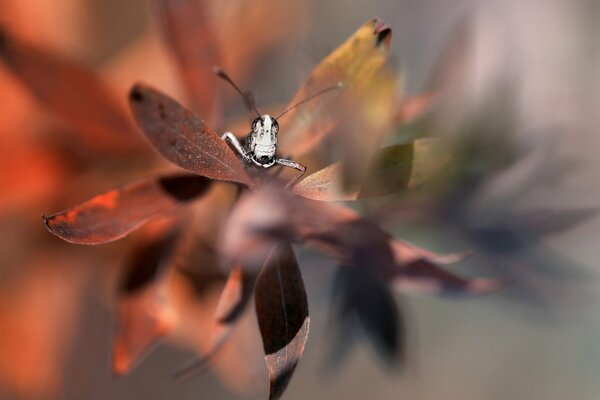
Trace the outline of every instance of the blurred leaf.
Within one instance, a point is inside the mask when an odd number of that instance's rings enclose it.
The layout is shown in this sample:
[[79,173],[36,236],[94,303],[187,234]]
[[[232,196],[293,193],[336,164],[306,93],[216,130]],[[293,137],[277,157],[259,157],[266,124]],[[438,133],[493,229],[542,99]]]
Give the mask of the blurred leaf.
[[122,150],[132,150],[136,138],[135,129],[124,109],[104,82],[94,71],[77,63],[42,49],[21,43],[4,32],[0,32],[0,57],[36,98],[50,110],[70,123],[84,135],[87,145],[100,151],[111,152]]
[[433,92],[431,93],[427,93],[405,98],[401,100],[398,108],[396,109],[394,117],[394,122],[398,124],[406,124],[411,123],[421,118],[425,113],[431,109],[433,104],[437,97],[437,93]]
[[341,82],[345,85],[341,94],[327,94],[290,112],[286,117],[279,145],[280,151],[284,154],[297,157],[308,151],[321,141],[335,126],[351,106],[352,94],[362,87],[368,87],[371,79],[382,67],[387,60],[391,35],[391,29],[375,18],[366,23],[345,42],[318,64],[313,70],[306,81],[292,98],[290,106],[326,88]]
[[180,206],[205,194],[211,185],[211,181],[207,178],[191,175],[180,174],[147,180],[125,186],[95,197],[82,204],[53,215],[44,217],[44,222],[49,231],[66,241],[79,244],[99,244],[113,241],[123,237],[147,222],[164,216],[168,213],[174,211]]
[[279,399],[286,388],[298,362],[304,350],[309,328],[308,304],[301,273],[294,255],[292,247],[288,244],[280,251],[276,257],[271,256],[266,260],[264,268],[257,281],[255,295],[257,316],[266,356],[265,357],[271,382],[269,399]]
[[390,278],[390,282],[395,289],[402,291],[417,293],[461,295],[474,295],[490,293],[497,291],[509,285],[508,281],[500,279],[472,278],[465,278],[440,268],[426,259],[420,259],[402,266],[397,271],[395,275]]
[[192,109],[200,115],[212,122],[218,101],[216,99],[216,80],[212,71],[213,66],[220,64],[218,44],[207,14],[210,2],[203,0],[155,0],[163,30],[169,49],[174,55],[184,86],[191,101]]
[[354,266],[368,269],[381,280],[401,288],[427,293],[463,292],[467,294],[489,292],[505,286],[506,281],[490,279],[466,279],[437,267],[435,263],[446,264],[461,261],[468,253],[437,254],[396,239],[376,224],[359,216],[356,212],[348,208],[312,201],[275,188],[265,187],[243,197],[233,211],[226,227],[221,245],[221,250],[225,258],[257,260],[264,256],[266,248],[288,241],[306,244],[325,254],[341,265]]
[[183,168],[200,175],[215,179],[239,183],[252,188],[254,184],[237,157],[224,141],[201,120],[174,100],[154,89],[138,84],[132,88],[130,95],[130,103],[136,120],[143,132],[158,152],[171,162]]
[[160,285],[154,284],[143,288],[133,294],[122,297],[118,300],[116,313],[117,319],[115,334],[112,345],[113,360],[112,365],[113,373],[118,376],[127,373],[136,365],[152,346],[158,340],[169,332],[172,327],[170,322],[166,319],[161,317],[160,308]]
[[[352,334],[348,329],[354,330],[357,323],[363,330],[380,359],[390,366],[400,363],[404,355],[404,328],[397,305],[388,287],[377,279],[368,269],[354,266],[340,266],[334,279],[333,298],[336,303],[335,308],[337,315],[336,327],[340,338],[335,341],[344,344],[342,337]],[[339,351],[346,351],[344,348]]]
[[340,163],[333,164],[305,178],[294,187],[295,193],[307,198],[324,201],[340,201],[386,195],[419,186],[436,175],[448,162],[450,158],[447,152],[442,151],[443,147],[440,139],[419,139],[409,144],[398,144],[382,148],[375,155],[368,169],[361,189],[350,189],[344,190],[340,188]]
[[124,274],[119,284],[119,294],[124,295],[129,295],[141,290],[156,280],[162,269],[170,260],[174,252],[179,234],[178,230],[173,229],[169,232],[162,232],[156,237],[145,240],[134,248],[127,263]]
[[[251,2],[235,0],[237,1],[218,2],[218,7],[211,7],[211,20],[214,31],[218,33],[215,38],[219,43],[222,50],[220,56],[222,65],[231,76],[235,76],[239,80],[252,75],[257,67],[268,67],[272,62],[272,57],[281,57],[280,48],[290,48],[296,44],[296,36],[303,31],[308,21],[310,6],[310,2],[283,2],[279,0],[255,0]],[[277,23],[265,24],[265,16]]]
[[244,311],[253,293],[257,275],[241,267],[237,267],[231,270],[220,297],[215,313],[210,342],[209,346],[202,357],[184,366],[177,371],[175,375],[177,379],[186,379],[198,373],[202,372],[209,367],[211,362],[223,346],[232,333],[233,329]]

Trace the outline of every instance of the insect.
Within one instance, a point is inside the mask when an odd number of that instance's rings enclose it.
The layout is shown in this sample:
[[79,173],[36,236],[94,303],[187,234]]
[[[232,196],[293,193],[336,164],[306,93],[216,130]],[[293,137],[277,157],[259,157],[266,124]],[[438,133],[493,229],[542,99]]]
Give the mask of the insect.
[[278,119],[295,108],[327,92],[342,87],[341,82],[335,85],[327,88],[293,105],[286,109],[276,117],[271,116],[267,114],[261,114],[256,107],[253,100],[249,94],[242,92],[229,76],[224,71],[218,67],[214,67],[214,73],[227,82],[241,95],[247,108],[258,116],[253,120],[250,131],[244,140],[242,144],[232,132],[226,132],[222,135],[222,139],[230,144],[245,161],[258,167],[269,168],[275,165],[283,166],[295,169],[299,171],[286,185],[286,188],[293,186],[302,176],[306,171],[306,167],[298,162],[284,158],[277,158],[277,150],[279,127]]

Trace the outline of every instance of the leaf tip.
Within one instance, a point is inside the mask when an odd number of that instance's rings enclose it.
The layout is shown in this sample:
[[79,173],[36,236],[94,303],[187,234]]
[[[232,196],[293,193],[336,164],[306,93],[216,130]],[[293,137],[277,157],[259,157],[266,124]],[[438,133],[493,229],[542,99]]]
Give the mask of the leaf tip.
[[511,281],[504,279],[489,279],[481,278],[472,280],[469,284],[469,292],[476,294],[486,294],[498,291],[512,285]]
[[144,101],[145,97],[143,92],[142,85],[138,83],[137,83],[132,86],[132,87],[129,94],[129,99],[131,102],[138,103]]
[[392,31],[390,27],[384,22],[380,18],[376,18],[373,20],[375,28],[373,33],[376,37],[376,47],[380,47],[383,43],[387,49],[389,48],[391,41],[391,37]]

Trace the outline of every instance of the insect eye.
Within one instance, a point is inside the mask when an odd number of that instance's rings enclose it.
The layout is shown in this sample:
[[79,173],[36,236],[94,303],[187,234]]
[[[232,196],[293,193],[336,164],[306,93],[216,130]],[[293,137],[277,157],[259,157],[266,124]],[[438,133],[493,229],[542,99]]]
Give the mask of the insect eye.
[[275,120],[273,120],[272,129],[275,133],[277,133],[279,129],[279,126],[277,121]]

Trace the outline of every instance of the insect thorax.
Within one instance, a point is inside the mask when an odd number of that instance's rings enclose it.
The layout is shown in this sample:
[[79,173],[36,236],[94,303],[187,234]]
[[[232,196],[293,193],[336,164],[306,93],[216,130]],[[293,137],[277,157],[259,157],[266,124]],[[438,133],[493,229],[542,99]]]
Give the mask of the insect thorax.
[[279,126],[277,120],[270,116],[265,114],[255,119],[252,124],[252,130],[248,139],[248,149],[255,164],[266,168],[272,166],[275,162],[275,157],[277,149],[278,135]]

